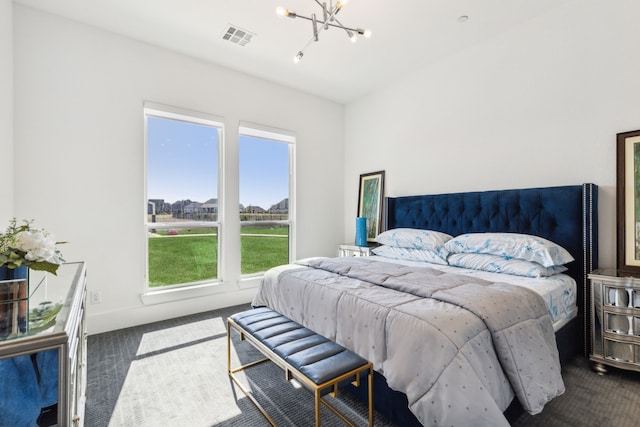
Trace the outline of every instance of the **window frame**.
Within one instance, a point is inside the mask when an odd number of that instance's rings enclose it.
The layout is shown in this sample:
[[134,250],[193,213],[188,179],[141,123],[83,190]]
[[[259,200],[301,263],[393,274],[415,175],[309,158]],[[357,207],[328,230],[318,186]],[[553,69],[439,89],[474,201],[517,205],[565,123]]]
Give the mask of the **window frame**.
[[[224,264],[225,260],[222,252],[224,231],[223,229],[224,201],[222,197],[224,170],[223,152],[224,146],[224,123],[223,118],[211,114],[150,102],[144,102],[143,109],[144,135],[144,193],[145,197],[144,204],[144,256],[143,289],[142,294],[144,303],[165,302],[167,294],[171,295],[167,300],[173,300],[176,291],[197,295],[202,294],[203,289],[223,283],[224,273]],[[198,281],[155,287],[149,287],[149,262],[148,231],[152,226],[148,219],[148,157],[149,153],[148,130],[148,117],[153,117],[213,127],[217,129],[218,134],[217,151],[218,158],[217,163],[217,195],[218,204],[217,221],[212,221],[205,224],[195,223],[189,223],[181,224],[180,228],[213,227],[217,228],[217,273],[215,278]],[[159,294],[166,296],[158,302],[153,296]]]
[[[271,221],[275,223],[288,225],[289,229],[288,234],[288,262],[294,261],[296,254],[296,243],[295,232],[296,228],[295,177],[295,164],[296,142],[297,140],[295,132],[250,122],[241,121],[238,128],[238,150],[242,136],[264,139],[280,143],[286,143],[288,147],[288,220]],[[262,277],[265,272],[242,274],[242,255],[240,254],[239,274],[240,282],[249,283]],[[253,222],[244,222],[240,221],[240,230],[243,223],[248,224]],[[240,170],[240,157],[238,157],[238,167]],[[240,197],[240,190],[238,187],[238,197]],[[238,239],[242,238],[238,233]]]

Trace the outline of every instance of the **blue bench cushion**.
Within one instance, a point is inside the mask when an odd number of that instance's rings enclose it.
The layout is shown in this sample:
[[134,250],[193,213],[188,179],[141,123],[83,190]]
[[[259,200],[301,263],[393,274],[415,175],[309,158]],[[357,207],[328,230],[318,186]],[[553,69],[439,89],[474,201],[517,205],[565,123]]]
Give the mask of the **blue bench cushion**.
[[245,311],[231,316],[231,318],[249,334],[257,339],[268,348],[294,368],[318,385],[334,379],[341,375],[367,364],[368,361],[342,346],[306,328],[275,311],[265,307]]

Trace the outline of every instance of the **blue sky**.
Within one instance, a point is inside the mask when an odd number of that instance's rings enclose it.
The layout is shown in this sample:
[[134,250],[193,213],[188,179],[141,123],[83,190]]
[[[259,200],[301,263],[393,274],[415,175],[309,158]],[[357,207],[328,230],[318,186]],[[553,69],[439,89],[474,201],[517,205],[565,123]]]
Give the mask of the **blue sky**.
[[[148,116],[147,129],[148,133],[147,188],[149,199],[162,199],[171,203],[180,200],[189,199],[193,201],[204,202],[209,199],[218,197],[217,191],[218,185],[217,174],[219,137],[217,130],[208,126]],[[250,204],[267,209],[288,196],[288,144],[251,137],[240,136],[240,203],[246,206]]]
[[239,148],[240,168],[240,203],[246,206],[250,205],[259,206],[266,209],[288,197],[288,144],[253,137],[241,136]]

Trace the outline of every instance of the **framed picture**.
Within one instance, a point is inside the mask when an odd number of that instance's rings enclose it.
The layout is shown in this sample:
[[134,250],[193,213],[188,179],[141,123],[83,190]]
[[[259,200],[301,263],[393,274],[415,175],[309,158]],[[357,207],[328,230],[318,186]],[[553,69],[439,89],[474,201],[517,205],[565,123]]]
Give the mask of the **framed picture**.
[[626,272],[640,274],[640,130],[617,134],[617,265],[618,269]]
[[384,189],[384,181],[385,171],[379,171],[360,175],[360,179],[357,216],[366,218],[367,238],[367,242],[374,241],[381,230],[382,224],[382,213]]

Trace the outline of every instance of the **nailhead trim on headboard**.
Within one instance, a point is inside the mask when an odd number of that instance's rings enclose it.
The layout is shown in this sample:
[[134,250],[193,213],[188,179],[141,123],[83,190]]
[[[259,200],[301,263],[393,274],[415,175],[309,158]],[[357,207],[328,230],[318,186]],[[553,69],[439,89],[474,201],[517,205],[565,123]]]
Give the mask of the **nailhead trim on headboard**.
[[597,245],[594,246],[594,241],[597,241],[597,186],[593,184],[583,184],[583,257],[584,261],[583,266],[583,334],[583,353],[586,358],[590,353],[590,337],[591,333],[590,310],[590,306],[591,292],[588,279],[588,274],[592,271],[597,268],[598,260]]

